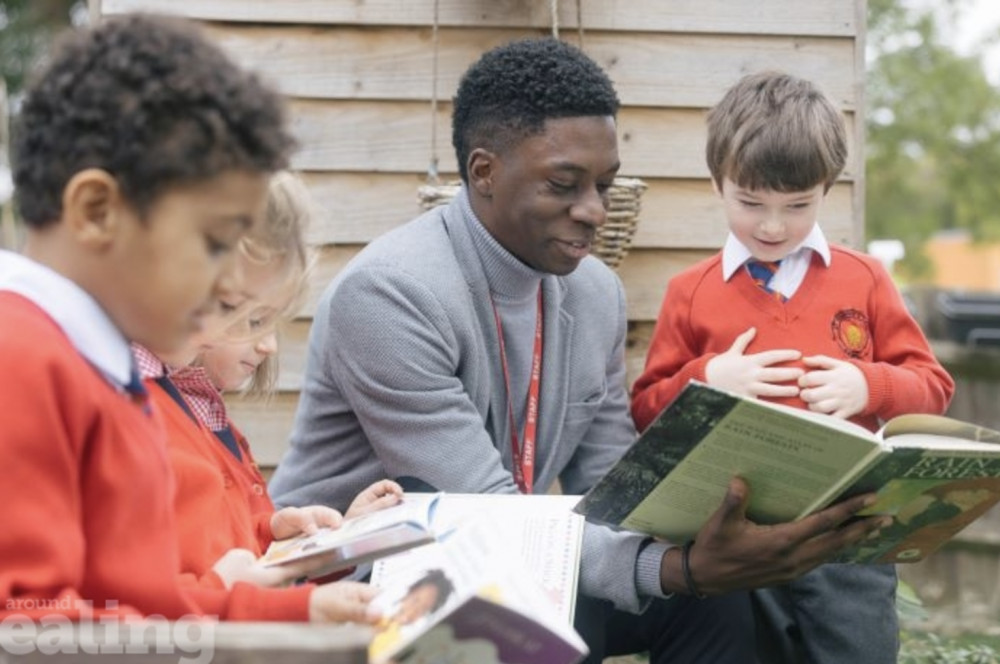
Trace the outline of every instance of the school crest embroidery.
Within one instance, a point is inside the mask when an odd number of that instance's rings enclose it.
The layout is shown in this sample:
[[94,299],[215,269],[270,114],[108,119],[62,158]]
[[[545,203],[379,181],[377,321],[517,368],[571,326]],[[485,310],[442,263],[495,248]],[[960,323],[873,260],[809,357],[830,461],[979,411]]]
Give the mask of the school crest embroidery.
[[851,358],[858,359],[863,357],[871,347],[871,338],[869,322],[866,315],[855,309],[846,309],[837,312],[831,323],[832,336],[846,355]]

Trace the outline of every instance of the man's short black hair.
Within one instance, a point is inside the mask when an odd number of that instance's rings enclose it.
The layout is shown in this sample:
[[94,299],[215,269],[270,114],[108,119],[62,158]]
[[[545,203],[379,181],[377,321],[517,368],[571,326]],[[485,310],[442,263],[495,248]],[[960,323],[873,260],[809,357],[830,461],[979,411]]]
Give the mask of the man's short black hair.
[[611,81],[603,70],[578,48],[553,38],[514,41],[489,51],[468,69],[461,80],[454,100],[453,113],[453,143],[462,180],[467,182],[467,159],[474,148],[482,147],[499,153],[526,137],[542,133],[547,119],[589,116],[616,116],[620,104]]
[[101,168],[115,177],[126,200],[143,216],[155,198],[171,186],[196,182],[232,170],[267,173],[285,167],[294,142],[285,129],[283,105],[279,96],[237,65],[200,34],[193,23],[180,19],[137,14],[110,19],[95,28],[66,36],[56,47],[47,66],[28,88],[13,134],[14,183],[21,216],[28,225],[41,228],[60,219],[62,192],[73,175],[87,168]]

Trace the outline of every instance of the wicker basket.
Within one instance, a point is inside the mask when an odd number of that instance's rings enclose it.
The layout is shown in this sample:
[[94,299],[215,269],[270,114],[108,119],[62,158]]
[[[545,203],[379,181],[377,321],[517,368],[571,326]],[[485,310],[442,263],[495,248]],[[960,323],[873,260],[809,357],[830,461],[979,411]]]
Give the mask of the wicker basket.
[[[607,220],[603,226],[598,229],[592,253],[612,268],[617,268],[628,253],[638,222],[641,205],[641,197],[647,186],[643,181],[636,178],[616,177],[609,192],[609,207]],[[418,191],[418,200],[422,209],[426,210],[449,203],[460,190],[462,183],[454,181],[437,185],[422,185]]]

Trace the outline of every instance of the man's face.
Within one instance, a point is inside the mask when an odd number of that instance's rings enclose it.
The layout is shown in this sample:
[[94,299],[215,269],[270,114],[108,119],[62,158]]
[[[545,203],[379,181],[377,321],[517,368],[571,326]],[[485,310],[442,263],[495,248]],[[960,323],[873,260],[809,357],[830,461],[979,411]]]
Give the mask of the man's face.
[[485,226],[498,242],[527,265],[539,271],[560,275],[571,273],[591,250],[597,229],[606,222],[609,189],[620,166],[614,117],[585,116],[547,120],[543,133],[524,139],[499,155],[477,148],[470,157],[470,185],[486,195],[484,204],[477,210]]

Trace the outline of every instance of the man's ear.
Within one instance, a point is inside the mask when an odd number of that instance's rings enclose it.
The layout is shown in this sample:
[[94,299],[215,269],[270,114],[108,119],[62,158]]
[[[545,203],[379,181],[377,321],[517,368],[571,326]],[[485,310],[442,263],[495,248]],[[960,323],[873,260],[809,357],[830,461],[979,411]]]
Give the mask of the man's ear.
[[470,153],[467,163],[467,171],[469,183],[469,187],[483,198],[491,198],[493,193],[493,178],[499,163],[497,155],[483,148],[476,148]]
[[62,203],[64,221],[70,231],[82,244],[101,250],[111,244],[120,226],[120,217],[123,210],[121,194],[117,181],[113,176],[103,169],[91,168],[75,173],[63,190]]

